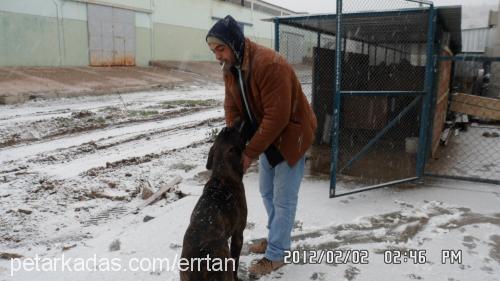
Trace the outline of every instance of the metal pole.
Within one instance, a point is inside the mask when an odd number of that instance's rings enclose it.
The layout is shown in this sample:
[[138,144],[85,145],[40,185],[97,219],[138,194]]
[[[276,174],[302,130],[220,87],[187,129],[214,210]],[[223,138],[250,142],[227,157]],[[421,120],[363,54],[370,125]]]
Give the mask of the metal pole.
[[279,35],[280,31],[279,26],[279,19],[277,18],[274,19],[275,27],[275,51],[278,52],[280,51],[280,40]]
[[422,4],[431,5],[432,7],[433,3],[434,2],[423,0],[407,0],[405,1],[417,3],[421,4],[418,6],[422,7]]
[[341,80],[341,62],[342,58],[341,53],[341,41],[342,35],[341,31],[342,17],[342,0],[337,0],[336,15],[337,15],[336,22],[336,47],[335,84],[335,88],[333,108],[333,118],[331,133],[331,145],[332,149],[331,154],[331,168],[330,173],[331,177],[330,186],[330,198],[335,197],[335,191],[337,179],[338,154],[339,150],[338,143],[339,145],[339,126],[340,122]]
[[339,194],[338,194],[334,197],[339,197],[343,196],[350,195],[367,191],[383,188],[404,183],[409,183],[419,179],[416,177],[411,177],[413,178],[408,178],[389,182],[375,185],[364,188],[357,189],[353,191]]
[[416,169],[417,177],[422,178],[424,171],[427,149],[427,139],[429,136],[429,123],[434,120],[430,117],[430,108],[432,99],[432,95],[434,72],[434,64],[435,60],[433,52],[434,52],[435,31],[437,22],[437,17],[436,8],[435,10],[432,4],[429,8],[428,31],[427,40],[426,61],[425,84],[424,82],[425,91],[422,108],[421,117],[417,158]]
[[424,175],[426,176],[433,177],[449,179],[459,180],[475,182],[479,182],[497,185],[500,185],[500,180],[491,179],[475,177],[473,176],[469,177],[463,176],[459,176],[445,175],[429,173],[425,173]]

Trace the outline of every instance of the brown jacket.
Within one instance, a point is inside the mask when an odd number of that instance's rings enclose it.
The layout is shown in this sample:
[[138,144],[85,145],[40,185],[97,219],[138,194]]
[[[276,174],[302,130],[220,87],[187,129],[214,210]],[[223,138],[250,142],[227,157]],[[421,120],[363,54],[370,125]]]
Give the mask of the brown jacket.
[[[250,108],[259,126],[255,134],[246,147],[245,154],[250,158],[255,159],[268,148],[271,143],[275,145],[289,165],[293,166],[305,153],[313,142],[317,122],[313,111],[303,92],[300,84],[292,67],[287,63],[285,59],[273,50],[259,45],[246,38],[243,62],[241,68],[247,87],[246,91]],[[226,123],[230,126],[235,118],[245,116],[239,92],[239,85],[236,77],[227,70],[224,74],[225,88],[226,90],[224,104]]]

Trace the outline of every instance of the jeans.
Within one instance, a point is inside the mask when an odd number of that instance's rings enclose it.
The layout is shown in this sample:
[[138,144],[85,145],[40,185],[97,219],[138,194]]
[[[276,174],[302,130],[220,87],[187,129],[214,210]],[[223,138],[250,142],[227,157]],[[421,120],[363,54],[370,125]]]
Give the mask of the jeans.
[[268,245],[265,253],[265,257],[272,261],[283,260],[285,250],[289,250],[291,245],[291,233],[294,223],[298,198],[299,187],[304,174],[305,157],[303,157],[292,167],[285,161],[272,168],[269,163],[264,153],[259,157],[259,179],[260,191],[268,216],[267,228],[269,229],[268,239]]

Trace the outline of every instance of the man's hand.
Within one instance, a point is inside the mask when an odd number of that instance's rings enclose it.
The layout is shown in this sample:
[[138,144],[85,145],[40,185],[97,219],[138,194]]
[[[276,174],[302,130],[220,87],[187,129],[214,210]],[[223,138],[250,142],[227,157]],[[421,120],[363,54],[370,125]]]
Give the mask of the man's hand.
[[249,158],[244,152],[242,155],[243,172],[245,174],[248,169],[253,161],[253,159]]

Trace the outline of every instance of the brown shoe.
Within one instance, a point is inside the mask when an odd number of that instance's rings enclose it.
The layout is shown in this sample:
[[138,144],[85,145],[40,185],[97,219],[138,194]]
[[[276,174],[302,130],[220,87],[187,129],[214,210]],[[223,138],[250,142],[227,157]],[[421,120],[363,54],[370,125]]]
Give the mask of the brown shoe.
[[284,265],[284,261],[272,261],[264,257],[256,262],[256,263],[252,264],[248,270],[250,278],[259,278],[276,270],[280,268]]
[[260,254],[264,254],[267,248],[268,243],[266,239],[263,239],[259,241],[251,245],[250,245],[248,249],[250,253]]

